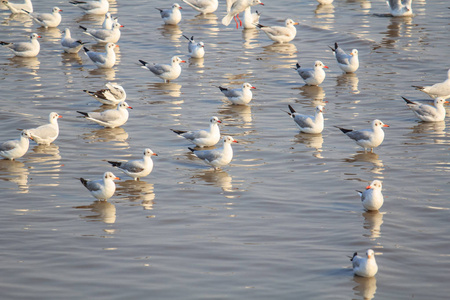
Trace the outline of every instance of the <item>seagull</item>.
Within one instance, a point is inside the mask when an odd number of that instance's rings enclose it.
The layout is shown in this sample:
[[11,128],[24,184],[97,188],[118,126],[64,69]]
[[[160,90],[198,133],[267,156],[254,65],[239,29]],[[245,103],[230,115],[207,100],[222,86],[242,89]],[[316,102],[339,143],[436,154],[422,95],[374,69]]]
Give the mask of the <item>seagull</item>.
[[381,121],[376,119],[372,123],[372,128],[370,129],[356,130],[346,129],[336,126],[335,127],[339,129],[350,138],[354,140],[359,146],[363,147],[366,152],[370,148],[372,153],[374,148],[378,147],[383,142],[384,138],[384,132],[382,127],[388,127],[390,126],[385,124]]
[[412,0],[389,0],[385,2],[389,5],[391,15],[395,17],[402,16],[411,16],[413,15],[412,6],[411,8],[412,2]]
[[43,27],[47,28],[52,27],[57,27],[60,23],[62,18],[60,12],[62,12],[62,10],[57,7],[53,7],[52,9],[52,13],[40,13],[30,12],[23,9],[23,11],[29,15],[36,22]]
[[317,0],[318,3],[322,5],[327,5],[332,4],[334,0]]
[[153,167],[153,162],[151,156],[158,156],[152,150],[147,148],[148,149],[144,149],[143,158],[138,160],[133,160],[126,162],[107,161],[114,167],[117,167],[123,172],[135,180],[139,181],[141,177],[145,177],[149,175],[152,171]]
[[24,3],[11,3],[10,1],[6,0],[2,0],[2,4],[3,4],[8,7],[11,12],[11,13],[16,14],[21,13],[25,13],[24,10],[29,12],[33,12],[33,6],[31,0],[25,0]]
[[69,28],[65,28],[64,35],[62,39],[61,40],[61,44],[65,52],[74,54],[78,53],[85,43],[84,44],[81,40],[77,40],[71,37],[71,33]]
[[323,112],[324,107],[320,105],[316,107],[315,112],[315,116],[303,115],[298,113],[293,109],[291,105],[288,105],[290,112],[289,114],[294,120],[301,132],[314,134],[318,134],[322,132],[324,127],[324,123]]
[[83,34],[84,33],[94,38],[97,42],[104,43],[116,43],[119,41],[121,34],[120,28],[124,26],[117,22],[113,22],[112,29],[89,29],[85,27],[80,25],[79,27],[84,30]]
[[112,172],[105,172],[102,179],[96,180],[87,180],[83,178],[80,178],[81,183],[83,184],[96,199],[105,201],[113,196],[115,191],[116,187],[114,180],[120,180],[120,178],[115,176]]
[[446,110],[443,105],[450,102],[446,101],[443,97],[437,97],[434,101],[434,106],[426,104],[423,104],[408,100],[404,97],[401,97],[406,101],[406,105],[410,108],[419,119],[425,122],[435,122],[444,121],[446,114]]
[[185,35],[183,35],[189,42],[188,46],[188,50],[191,57],[192,58],[203,58],[205,54],[204,45],[205,44],[201,41],[197,43],[194,41],[194,37],[193,36],[189,39],[190,38]]
[[14,159],[22,157],[28,151],[29,145],[29,139],[33,139],[29,131],[27,130],[23,130],[20,135],[20,139],[7,141],[0,144],[0,156],[10,160],[14,160]]
[[97,67],[102,69],[115,67],[114,66],[116,61],[116,55],[114,51],[114,47],[117,47],[117,45],[113,43],[107,43],[105,46],[105,51],[107,52],[96,52],[92,51],[85,47],[83,47],[85,53],[89,58]]
[[334,50],[331,46],[328,47],[332,50],[335,57],[337,61],[338,65],[341,69],[342,70],[347,73],[352,73],[356,71],[359,67],[358,49],[354,49],[348,54],[341,48],[339,48],[337,43],[335,41],[335,46]]
[[37,39],[42,37],[35,33],[30,34],[30,42],[26,42],[14,43],[0,41],[0,45],[1,45],[7,48],[13,52],[15,56],[24,57],[34,57],[38,55],[40,50],[40,45]]
[[317,86],[321,84],[324,81],[326,74],[323,68],[327,68],[328,70],[328,66],[326,66],[320,61],[315,61],[314,68],[301,68],[301,67],[297,62],[296,67],[297,68],[294,68],[302,78],[305,81],[306,85]]
[[440,97],[444,97],[444,99],[446,99],[450,98],[450,69],[449,69],[447,74],[447,78],[444,82],[433,84],[435,85],[429,86],[411,86],[427,94],[432,98]]
[[123,87],[119,85],[108,82],[108,83],[105,84],[106,88],[94,92],[86,90],[82,90],[87,93],[93,97],[101,103],[107,105],[114,105],[114,106],[120,103],[121,102],[126,100],[126,93]]
[[82,1],[75,0],[71,1],[68,1],[72,4],[78,7],[86,14],[105,14],[108,12],[109,8],[109,4],[108,0],[88,0]]
[[232,104],[240,105],[244,105],[249,103],[252,99],[253,94],[252,93],[251,89],[257,89],[249,83],[243,83],[242,88],[232,89],[226,88],[219,86],[220,91],[232,102]]
[[384,201],[382,193],[382,182],[378,180],[373,180],[366,188],[366,190],[362,192],[361,191],[357,191],[361,198],[362,204],[364,208],[368,211],[375,211],[380,209],[383,204]]
[[218,7],[218,0],[182,0],[182,1],[201,13],[201,14],[206,15],[204,14],[212,13],[216,11]]
[[126,123],[128,119],[129,114],[127,109],[133,109],[127,103],[123,101],[118,105],[116,109],[112,109],[101,112],[86,112],[76,111],[83,115],[87,119],[93,121],[102,126],[109,128],[115,128],[120,126]]
[[208,164],[212,166],[215,170],[220,169],[220,167],[224,166],[230,163],[233,157],[233,151],[231,145],[232,142],[239,143],[230,136],[225,136],[223,140],[223,147],[218,149],[208,150],[196,150],[192,148],[187,148],[192,151],[194,155],[203,160]]
[[251,5],[244,10],[244,18],[243,25],[244,29],[255,29],[256,27],[255,23],[256,24],[258,24],[260,19],[261,13],[257,11],[256,10],[253,14],[251,11]]
[[110,13],[108,11],[105,15],[105,18],[102,24],[102,28],[105,29],[111,30],[113,28],[113,24],[114,22],[112,17]]
[[214,116],[210,118],[210,125],[209,129],[198,130],[192,131],[186,131],[170,129],[175,133],[185,138],[194,144],[199,147],[207,147],[214,146],[220,139],[220,131],[218,123],[222,123],[218,117]]
[[182,60],[177,56],[173,56],[171,60],[171,65],[161,64],[150,64],[142,60],[138,60],[142,64],[141,68],[147,69],[157,76],[164,80],[164,82],[168,82],[171,80],[177,79],[180,76],[181,72],[181,68],[180,63],[184,63],[187,61]]
[[58,119],[63,117],[54,111],[49,114],[49,124],[42,125],[36,128],[28,129],[29,132],[32,138],[37,144],[48,145],[52,143],[58,137],[59,133]]
[[291,41],[295,38],[297,31],[295,27],[295,25],[297,25],[300,23],[296,22],[295,22],[291,19],[286,19],[285,22],[285,27],[279,26],[264,26],[260,24],[256,24],[256,26],[262,30],[270,39],[277,43],[287,43]]
[[181,21],[182,17],[180,9],[182,9],[182,8],[178,3],[174,3],[171,8],[172,9],[163,9],[155,8],[160,11],[160,13],[161,17],[166,25],[176,25]]
[[366,257],[362,257],[357,255],[356,251],[351,259],[354,273],[354,274],[358,276],[365,277],[371,277],[375,276],[378,270],[378,267],[375,258],[375,254],[373,250],[369,248],[366,252]]
[[[236,30],[239,26],[242,26],[242,22],[239,17],[239,13],[243,12],[247,7],[251,6],[260,5],[265,5],[259,0],[236,0],[229,8],[229,10],[227,7],[227,14],[222,20],[222,24],[226,26],[230,25],[231,19],[234,19],[236,23]],[[236,18],[236,16],[239,21],[239,24]]]

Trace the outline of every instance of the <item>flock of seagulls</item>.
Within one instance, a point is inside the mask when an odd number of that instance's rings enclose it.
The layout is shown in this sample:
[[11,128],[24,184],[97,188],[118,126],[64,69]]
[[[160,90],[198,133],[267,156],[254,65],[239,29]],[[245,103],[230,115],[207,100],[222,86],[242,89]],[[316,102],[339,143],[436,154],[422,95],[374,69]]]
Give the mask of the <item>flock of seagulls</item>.
[[[78,26],[82,31],[97,42],[105,45],[105,52],[95,52],[85,47],[85,42],[72,38],[70,30],[66,27],[61,43],[62,49],[68,53],[77,53],[83,48],[90,60],[99,68],[113,68],[116,62],[114,49],[121,36],[120,30],[123,26],[108,12],[110,3],[106,0],[74,0],[69,2],[79,8],[86,14],[97,14],[106,15],[101,28],[89,28]],[[199,148],[214,147],[222,138],[223,146],[215,149],[204,149],[188,148],[195,156],[214,168],[218,169],[229,164],[233,157],[232,143],[239,143],[232,136],[221,137],[219,125],[221,120],[213,115],[209,120],[209,128],[191,131],[170,129]],[[234,20],[237,28],[258,28],[276,43],[288,43],[296,37],[298,23],[287,17],[284,26],[264,26],[259,23],[261,12],[251,12],[251,7],[264,4],[259,0],[226,0],[226,14],[221,21],[226,27]],[[103,89],[96,91],[83,90],[103,104],[117,107],[101,112],[89,112],[77,111],[84,118],[107,128],[116,128],[126,123],[129,117],[128,109],[133,108],[126,103],[126,92],[122,86],[108,82]],[[29,147],[30,139],[39,144],[47,145],[55,141],[59,134],[58,120],[62,116],[52,111],[49,115],[49,123],[35,128],[22,130],[19,139],[5,142],[0,145],[0,155],[6,159],[14,160],[25,155]],[[428,86],[412,86],[434,98],[433,102],[429,104],[414,102],[403,97],[407,106],[422,122],[438,122],[444,120],[446,115],[444,105],[450,97],[450,70],[448,70],[447,79],[443,82]],[[382,128],[390,126],[376,119],[369,129],[355,130],[336,127],[366,151],[371,151],[382,144],[385,135]],[[31,17],[36,23],[45,28],[56,27],[60,24],[62,10],[54,6],[50,13],[34,13],[31,0],[26,0],[22,3],[12,3],[7,0],[1,0],[14,13],[23,13]],[[111,166],[117,168],[125,174],[135,180],[148,176],[153,170],[152,156],[158,155],[150,149],[145,148],[141,159],[126,162],[108,161]],[[289,114],[302,133],[319,134],[324,130],[324,106],[320,105],[316,107],[314,116],[297,113],[292,106],[288,104]],[[169,64],[153,63],[139,60],[141,66],[166,82],[178,79],[182,71],[181,64],[187,62],[174,55]],[[120,180],[111,172],[106,172],[100,180],[88,180],[80,178],[81,182],[96,199],[105,201],[114,195],[115,187],[114,180]],[[356,252],[351,258],[354,274],[364,277],[374,277],[378,270],[373,249],[367,249],[365,257],[358,256]],[[379,210],[383,204],[382,181],[374,180],[363,192],[359,191],[363,208],[369,211]],[[312,68],[303,67],[297,63],[295,69],[306,85],[317,86],[325,80],[327,66],[317,59]],[[29,42],[16,43],[0,41],[0,45],[4,46],[20,57],[35,57],[40,53],[39,35],[32,33]],[[334,47],[330,47],[341,70],[346,73],[356,72],[360,65],[357,48],[348,54],[334,42]],[[249,83],[243,83],[241,88],[217,87],[233,105],[246,105],[252,100],[254,87]],[[157,8],[165,25],[178,25],[182,19],[181,6],[175,2],[171,8],[163,9]],[[218,8],[218,0],[181,0],[187,5],[202,14],[214,13]],[[389,0],[390,16],[412,16],[411,0]],[[205,54],[205,43],[195,41],[194,36],[190,37],[183,35],[188,41],[188,52],[191,58],[203,58]],[[319,3],[328,4],[334,0],[318,0]],[[239,18],[239,13],[244,13],[244,22]]]

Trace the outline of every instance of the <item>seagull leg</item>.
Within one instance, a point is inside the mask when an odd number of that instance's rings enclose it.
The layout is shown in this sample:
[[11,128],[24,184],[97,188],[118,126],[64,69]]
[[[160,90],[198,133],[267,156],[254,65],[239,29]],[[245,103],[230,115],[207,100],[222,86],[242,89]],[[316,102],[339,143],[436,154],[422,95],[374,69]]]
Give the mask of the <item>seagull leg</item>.
[[242,28],[242,22],[239,17],[239,14],[236,15],[238,20],[239,20],[240,25]]
[[238,29],[238,23],[236,19],[236,15],[232,18],[235,20],[236,24],[236,29]]

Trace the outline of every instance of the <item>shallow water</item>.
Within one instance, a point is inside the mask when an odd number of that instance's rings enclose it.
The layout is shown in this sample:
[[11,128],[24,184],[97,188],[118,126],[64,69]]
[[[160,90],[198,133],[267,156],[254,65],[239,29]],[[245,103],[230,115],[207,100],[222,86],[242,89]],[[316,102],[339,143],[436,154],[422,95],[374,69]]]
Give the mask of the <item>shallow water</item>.
[[[413,8],[416,14],[413,18],[391,18],[374,16],[388,12],[384,1],[336,1],[330,6],[317,6],[315,1],[266,1],[260,22],[265,25],[281,24],[288,16],[299,22],[297,38],[287,45],[273,45],[263,32],[221,26],[220,20],[226,10],[221,2],[217,13],[202,18],[185,5],[180,26],[163,26],[155,7],[169,7],[170,1],[111,1],[111,11],[123,25],[117,64],[112,70],[97,70],[84,54],[70,55],[60,53],[61,30],[69,26],[73,35],[90,42],[87,47],[102,50],[78,30],[78,24],[93,27],[101,25],[102,17],[85,16],[68,2],[41,0],[34,4],[35,11],[47,11],[55,3],[64,10],[62,24],[56,29],[39,29],[25,16],[11,16],[2,9],[0,40],[22,41],[32,32],[42,35],[40,56],[31,59],[15,58],[5,49],[0,50],[2,101],[0,141],[19,137],[16,128],[29,128],[45,123],[51,110],[61,114],[59,138],[51,146],[36,146],[33,142],[27,154],[16,162],[0,161],[0,186],[3,191],[0,230],[2,261],[0,292],[3,299],[142,299],[150,297],[158,299],[441,299],[448,298],[449,240],[449,137],[445,122],[433,124],[420,123],[400,98],[423,99],[428,96],[409,87],[443,81],[448,70],[448,1],[414,1]],[[223,120],[222,133],[236,137],[233,163],[215,172],[190,154],[191,145],[168,129],[203,129],[213,114]],[[132,108],[129,121],[122,128],[105,129],[78,117],[75,111],[105,110],[96,100],[81,91],[100,89],[108,80],[124,85]],[[375,117],[389,125],[384,143],[372,153],[366,153],[333,126],[366,129]],[[157,152],[153,174],[137,183],[108,165],[107,160],[125,160],[139,157],[146,146]],[[299,112],[311,113],[321,101],[326,101],[325,129],[321,135],[302,135],[285,112],[289,103]],[[179,79],[167,84],[139,67],[137,59],[167,63],[175,53],[188,60]],[[96,202],[76,178],[98,179],[107,170],[122,178],[117,184],[116,194],[106,203]],[[362,253],[368,248],[374,248],[380,270],[374,279],[353,278],[348,257],[355,251]],[[365,213],[355,190],[362,190],[372,179],[382,179],[385,202],[379,213]],[[296,62],[309,67],[318,58],[330,67],[321,87],[305,87],[293,68]],[[247,81],[258,87],[249,106],[229,106],[216,85],[237,87]],[[362,65],[355,74],[342,74],[328,46],[336,42],[347,51],[357,47]],[[202,60],[191,60],[186,54],[188,45],[182,34],[205,41],[207,56]]]

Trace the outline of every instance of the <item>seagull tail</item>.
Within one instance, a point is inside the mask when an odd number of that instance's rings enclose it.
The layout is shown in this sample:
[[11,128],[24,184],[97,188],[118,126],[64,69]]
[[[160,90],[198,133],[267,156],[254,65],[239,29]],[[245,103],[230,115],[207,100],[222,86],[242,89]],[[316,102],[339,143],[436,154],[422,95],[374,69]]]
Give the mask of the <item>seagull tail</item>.
[[232,15],[228,14],[222,19],[222,23],[224,26],[228,26],[230,24],[233,17]]
[[109,163],[114,167],[120,167],[122,163],[121,162],[109,161],[107,162]]

